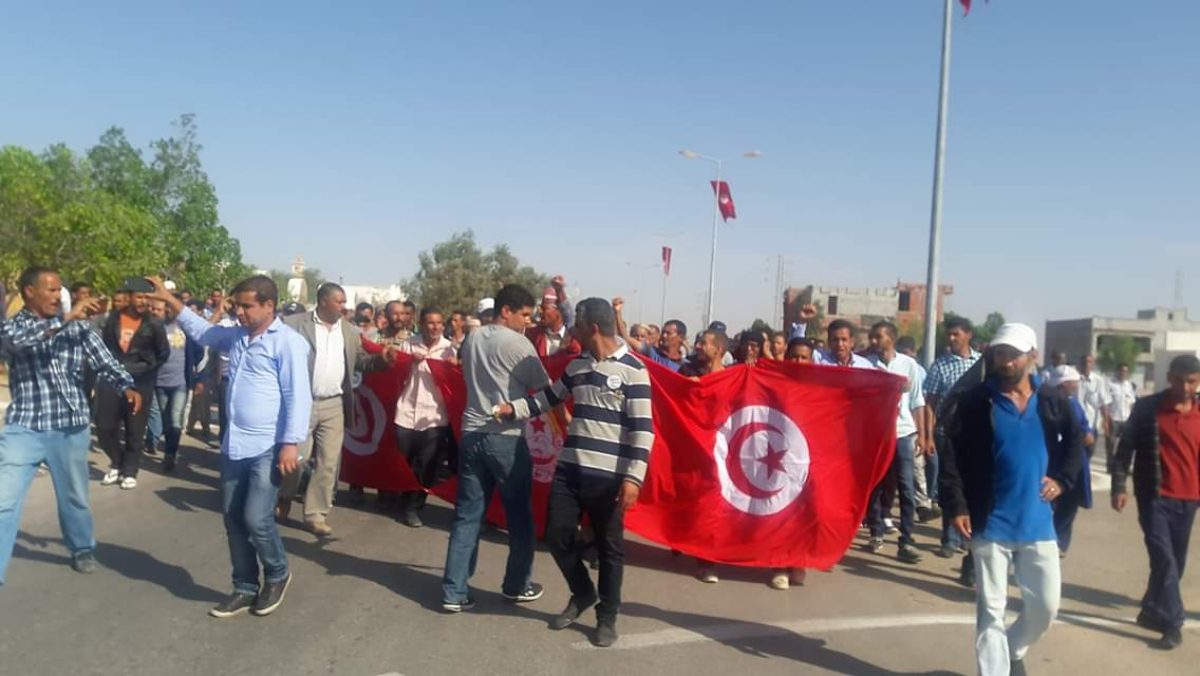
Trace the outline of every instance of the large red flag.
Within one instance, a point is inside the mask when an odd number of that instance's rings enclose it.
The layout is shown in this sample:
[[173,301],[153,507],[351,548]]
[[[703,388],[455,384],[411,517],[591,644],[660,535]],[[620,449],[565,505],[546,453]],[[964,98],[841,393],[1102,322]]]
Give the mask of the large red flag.
[[869,496],[889,468],[895,445],[895,415],[903,380],[882,372],[760,361],[761,367],[734,367],[693,382],[650,362],[656,440],[641,499],[627,515],[627,527],[642,536],[703,559],[739,565],[828,568],[837,562],[848,548],[865,513]]
[[717,198],[719,210],[724,221],[731,219],[736,219],[736,212],[729,185],[726,181],[715,181],[709,181]]

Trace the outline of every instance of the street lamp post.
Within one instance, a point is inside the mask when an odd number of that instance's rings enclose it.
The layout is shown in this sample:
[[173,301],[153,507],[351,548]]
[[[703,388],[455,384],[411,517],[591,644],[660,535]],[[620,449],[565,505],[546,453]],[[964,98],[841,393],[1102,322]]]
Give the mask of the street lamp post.
[[[707,309],[704,324],[706,328],[712,321],[714,312],[715,282],[717,245],[720,217],[720,197],[719,190],[714,190],[714,204],[710,267],[709,288],[707,300]],[[688,149],[678,151],[680,155],[687,159],[701,159],[714,163],[716,170],[716,185],[719,186],[722,179],[724,163],[740,157],[745,158],[755,158],[762,155],[761,151],[753,150],[747,151],[736,157],[719,159],[704,155]]]

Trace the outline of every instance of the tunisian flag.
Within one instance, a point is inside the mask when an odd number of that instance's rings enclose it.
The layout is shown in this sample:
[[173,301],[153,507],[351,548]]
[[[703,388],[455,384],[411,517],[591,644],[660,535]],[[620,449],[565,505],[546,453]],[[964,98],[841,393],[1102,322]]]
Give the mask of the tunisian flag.
[[650,362],[656,440],[640,501],[626,516],[627,527],[644,537],[704,559],[737,565],[828,568],[836,563],[850,545],[864,515],[870,494],[889,468],[895,448],[895,419],[904,380],[883,372],[760,360],[755,367],[732,367],[694,382]]
[[736,219],[736,212],[729,185],[726,181],[715,181],[709,181],[717,198],[718,206],[723,220]]

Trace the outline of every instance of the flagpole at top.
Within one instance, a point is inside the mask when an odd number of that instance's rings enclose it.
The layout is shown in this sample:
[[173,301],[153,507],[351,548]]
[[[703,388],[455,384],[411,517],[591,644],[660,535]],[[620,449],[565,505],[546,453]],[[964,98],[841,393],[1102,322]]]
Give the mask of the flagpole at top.
[[939,268],[941,223],[942,217],[943,189],[949,80],[951,57],[951,40],[953,5],[954,0],[944,0],[941,63],[932,202],[926,292],[923,360],[926,365],[930,365],[936,356],[937,314],[939,294]]

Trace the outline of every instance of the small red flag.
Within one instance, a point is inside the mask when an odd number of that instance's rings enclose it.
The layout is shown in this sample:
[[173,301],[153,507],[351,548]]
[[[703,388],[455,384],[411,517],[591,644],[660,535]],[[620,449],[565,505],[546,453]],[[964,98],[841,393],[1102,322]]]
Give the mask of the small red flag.
[[718,202],[719,209],[722,216],[723,220],[736,219],[736,212],[734,203],[732,199],[729,184],[725,181],[710,181]]
[[968,15],[970,11],[972,3],[972,0],[959,0],[964,10],[964,16]]
[[662,260],[664,272],[664,275],[669,276],[670,272],[672,253],[671,247],[663,246],[662,249]]

